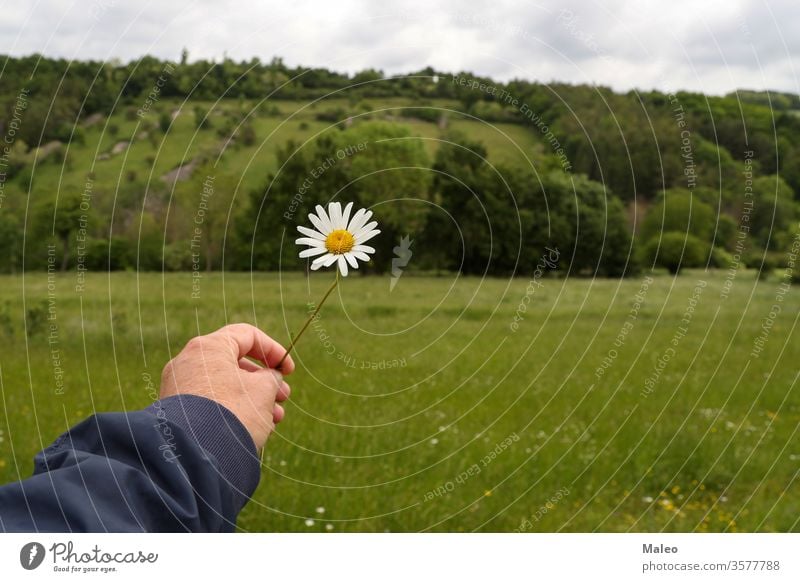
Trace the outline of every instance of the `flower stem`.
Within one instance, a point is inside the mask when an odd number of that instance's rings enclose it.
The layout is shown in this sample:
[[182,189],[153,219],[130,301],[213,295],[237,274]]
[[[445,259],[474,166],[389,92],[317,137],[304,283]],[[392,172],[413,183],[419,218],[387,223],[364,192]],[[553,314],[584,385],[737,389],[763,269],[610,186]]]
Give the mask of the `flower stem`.
[[[291,339],[288,349],[276,366],[275,369],[280,370],[281,367],[284,361],[293,349],[297,342],[309,325],[314,319],[316,317],[322,306],[337,285],[339,280],[339,272],[337,266],[336,276],[333,282],[330,286],[313,312],[306,321],[300,330],[293,339]],[[266,443],[262,448],[260,454],[260,459],[262,466],[264,463],[264,452],[266,447]]]
[[317,315],[324,303],[337,285],[339,278],[337,269],[336,273],[336,277],[313,312],[306,321],[300,330],[290,342],[288,349],[275,368],[279,370],[286,358],[291,352],[299,339]]

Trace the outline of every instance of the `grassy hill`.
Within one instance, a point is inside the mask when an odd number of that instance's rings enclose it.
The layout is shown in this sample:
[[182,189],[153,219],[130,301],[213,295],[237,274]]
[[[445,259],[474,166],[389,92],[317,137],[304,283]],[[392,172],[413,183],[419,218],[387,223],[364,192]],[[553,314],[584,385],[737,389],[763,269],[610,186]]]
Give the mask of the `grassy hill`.
[[[213,163],[217,174],[235,179],[240,189],[245,191],[262,186],[268,173],[277,171],[275,150],[291,139],[300,145],[329,131],[336,131],[346,124],[320,120],[319,116],[334,116],[348,104],[343,100],[329,99],[319,103],[292,101],[256,102],[232,100],[183,104],[177,101],[162,100],[141,118],[131,114],[136,108],[125,108],[110,117],[94,117],[89,127],[78,126],[79,139],[64,144],[47,146],[48,154],[38,158],[35,149],[26,157],[28,170],[5,186],[9,199],[20,199],[30,187],[33,202],[47,198],[55,192],[83,192],[88,174],[93,175],[94,189],[106,198],[113,198],[118,189],[127,182],[146,188],[162,187],[169,172],[200,157]],[[446,100],[435,100],[430,103],[431,108],[441,108],[448,119],[445,128],[434,122],[403,116],[404,109],[414,104],[411,99],[394,98],[362,104],[363,112],[354,117],[353,123],[389,122],[408,129],[412,135],[423,139],[432,160],[446,131],[458,131],[486,144],[491,163],[529,165],[529,160],[541,166],[554,163],[545,154],[545,147],[533,131],[518,124],[485,122],[455,113],[456,104]],[[251,126],[254,135],[251,144],[230,137],[241,124]],[[198,130],[194,107],[209,113],[207,127]],[[175,116],[166,131],[162,131],[158,122],[161,115]],[[220,197],[232,197],[233,192],[221,191]],[[182,179],[175,186],[178,191],[184,186]]]
[[[489,163],[544,173],[559,165],[535,131],[516,123],[491,123],[458,113],[458,104],[446,99],[429,101],[422,115],[415,100],[397,97],[353,103],[343,98],[320,101],[259,101],[237,99],[183,102],[173,99],[158,100],[145,111],[134,105],[121,106],[109,117],[94,113],[73,127],[68,141],[51,141],[26,153],[19,148],[14,159],[21,167],[4,184],[3,217],[16,217],[14,221],[0,224],[0,239],[5,231],[11,247],[20,252],[25,231],[26,268],[44,268],[46,259],[40,247],[55,231],[54,220],[65,217],[72,262],[79,251],[75,232],[79,215],[87,213],[86,230],[91,242],[91,268],[105,267],[109,239],[124,245],[125,268],[144,263],[144,269],[162,268],[173,269],[189,269],[186,253],[204,177],[214,175],[214,201],[206,226],[211,229],[212,215],[218,231],[233,232],[237,218],[252,213],[251,192],[264,193],[270,175],[278,171],[277,152],[291,143],[302,151],[314,150],[314,144],[331,134],[347,135],[351,128],[368,129],[373,124],[403,130],[427,152],[426,165],[431,166],[444,140],[459,134],[485,146]],[[213,250],[204,249],[214,266],[221,264],[220,232]],[[293,193],[299,185],[291,181],[283,186]],[[137,258],[144,251],[152,258],[141,263]],[[10,270],[20,269],[22,259],[16,259]],[[428,192],[418,193],[424,198],[432,196]]]

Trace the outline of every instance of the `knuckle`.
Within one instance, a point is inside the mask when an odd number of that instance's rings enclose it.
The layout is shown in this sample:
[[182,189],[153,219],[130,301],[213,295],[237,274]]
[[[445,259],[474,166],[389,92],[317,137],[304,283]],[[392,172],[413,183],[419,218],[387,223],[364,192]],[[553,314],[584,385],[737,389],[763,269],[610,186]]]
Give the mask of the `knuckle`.
[[250,331],[253,327],[252,325],[244,323],[231,323],[218,330],[226,334],[236,334],[237,332]]
[[196,336],[189,340],[184,348],[183,352],[197,352],[201,351],[205,346],[206,348],[207,341],[204,336]]

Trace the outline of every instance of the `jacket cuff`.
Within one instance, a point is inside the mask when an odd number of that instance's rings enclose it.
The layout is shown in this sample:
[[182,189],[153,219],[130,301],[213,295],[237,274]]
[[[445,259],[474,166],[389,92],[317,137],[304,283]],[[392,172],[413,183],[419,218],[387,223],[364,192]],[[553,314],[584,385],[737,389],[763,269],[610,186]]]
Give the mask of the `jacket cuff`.
[[220,476],[232,489],[239,509],[244,506],[252,495],[256,488],[260,479],[260,463],[256,448],[251,436],[243,424],[228,408],[208,398],[187,394],[181,394],[156,401],[145,410],[176,425],[199,444],[201,448],[215,460]]

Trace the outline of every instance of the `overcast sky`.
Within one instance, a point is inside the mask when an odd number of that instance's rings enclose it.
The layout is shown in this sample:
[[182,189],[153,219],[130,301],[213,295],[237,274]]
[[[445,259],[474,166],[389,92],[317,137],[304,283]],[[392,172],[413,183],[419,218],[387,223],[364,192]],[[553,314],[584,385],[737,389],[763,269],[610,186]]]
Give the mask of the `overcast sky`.
[[288,65],[321,66],[350,73],[370,66],[391,74],[409,72],[428,66],[447,71],[468,70],[502,80],[518,77],[545,82],[599,83],[619,89],[689,89],[721,94],[736,88],[774,89],[800,93],[794,59],[800,52],[800,4],[795,0],[571,0],[533,2],[494,0],[490,3],[478,0],[444,1],[319,0],[315,1],[153,0],[0,0],[0,54],[20,55],[34,53],[78,59],[135,59],[146,54],[177,60],[184,46],[193,58],[220,58],[225,54],[236,59],[283,57]]

